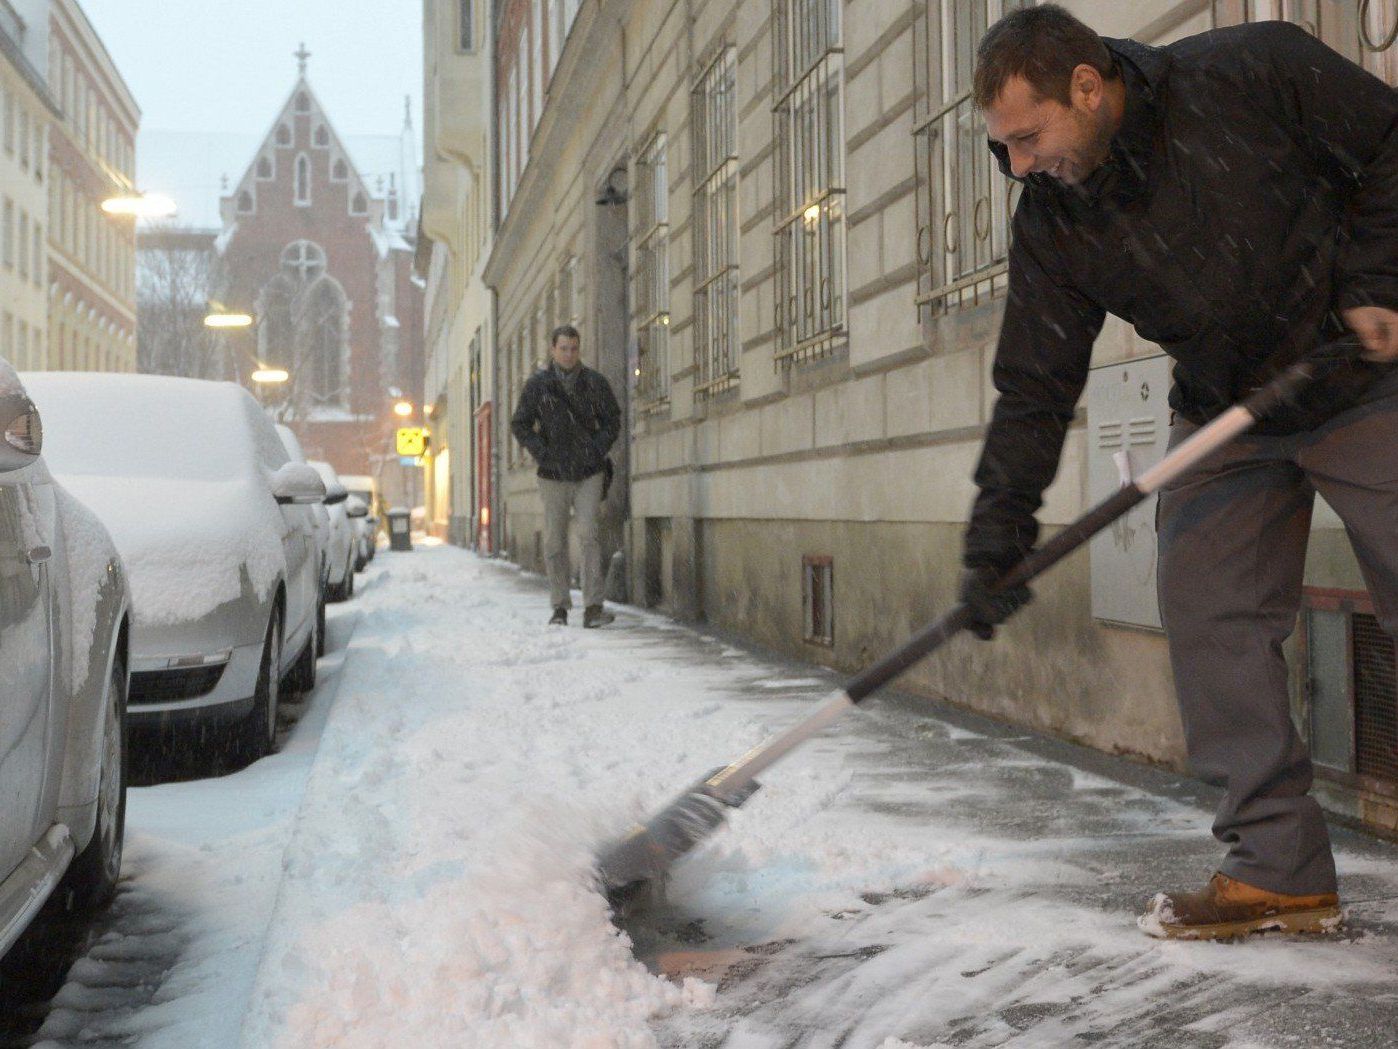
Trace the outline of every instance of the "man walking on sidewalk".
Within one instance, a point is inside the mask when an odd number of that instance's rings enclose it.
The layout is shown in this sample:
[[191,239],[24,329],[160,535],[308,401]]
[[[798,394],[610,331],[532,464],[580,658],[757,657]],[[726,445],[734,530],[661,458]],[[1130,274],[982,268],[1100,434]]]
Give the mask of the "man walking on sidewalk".
[[582,561],[585,628],[596,628],[612,622],[615,616],[603,607],[604,580],[597,521],[611,475],[610,449],[620,431],[620,409],[606,377],[580,362],[580,335],[573,326],[556,327],[551,336],[550,363],[527,380],[511,423],[512,433],[538,464],[537,474],[544,510],[544,546],[553,610],[550,625],[566,625],[571,602],[568,533],[570,511],[575,514]]
[[1318,932],[1339,922],[1336,876],[1325,820],[1310,791],[1312,764],[1291,720],[1282,644],[1297,620],[1312,505],[1318,490],[1344,520],[1385,630],[1398,631],[1398,203],[1398,93],[1293,25],[1264,22],[1208,32],[1161,48],[1101,37],[1055,4],[1012,12],[991,28],[979,46],[973,90],[1001,169],[1025,187],[1014,215],[1007,304],[993,369],[998,398],[975,477],[979,490],[965,539],[963,594],[983,638],[1031,596],[1027,588],[996,595],[991,583],[1036,544],[1042,492],[1052,481],[1106,312],[1120,316],[1174,357],[1172,446],[1287,364],[1352,330],[1363,342],[1365,358],[1342,361],[1292,405],[1161,493],[1158,510],[1160,599],[1190,761],[1201,778],[1226,789],[1213,829],[1229,853],[1204,890],[1158,894],[1140,926],[1155,935],[1194,938],[1232,936],[1271,927]]

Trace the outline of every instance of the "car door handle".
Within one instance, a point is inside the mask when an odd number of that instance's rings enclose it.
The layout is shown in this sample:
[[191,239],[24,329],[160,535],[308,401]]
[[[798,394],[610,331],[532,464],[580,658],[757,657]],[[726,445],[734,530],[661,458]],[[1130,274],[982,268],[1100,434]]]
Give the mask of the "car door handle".
[[50,547],[45,545],[39,545],[29,549],[26,556],[29,563],[37,565],[45,563],[49,561],[52,555],[52,551]]

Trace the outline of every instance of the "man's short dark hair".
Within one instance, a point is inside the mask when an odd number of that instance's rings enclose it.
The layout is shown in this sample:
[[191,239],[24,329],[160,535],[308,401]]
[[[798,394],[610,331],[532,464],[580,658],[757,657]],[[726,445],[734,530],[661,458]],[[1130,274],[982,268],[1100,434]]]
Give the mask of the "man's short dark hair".
[[551,346],[556,345],[559,339],[563,337],[567,337],[580,341],[580,335],[577,329],[571,325],[562,325],[553,329],[551,333],[550,342]]
[[1070,104],[1071,73],[1079,64],[1088,64],[1108,80],[1117,79],[1113,57],[1097,33],[1056,3],[1019,9],[1007,14],[990,27],[977,48],[977,60],[973,81],[973,98],[976,106],[983,110],[993,103],[1013,76],[1023,76],[1040,99],[1053,99],[1065,105]]

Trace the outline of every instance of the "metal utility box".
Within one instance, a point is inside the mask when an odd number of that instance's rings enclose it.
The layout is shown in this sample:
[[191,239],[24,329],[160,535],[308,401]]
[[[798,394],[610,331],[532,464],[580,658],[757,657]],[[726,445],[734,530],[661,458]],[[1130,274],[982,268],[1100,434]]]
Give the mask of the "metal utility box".
[[[1161,355],[1093,369],[1087,387],[1089,501],[1093,504],[1111,495],[1126,479],[1137,475],[1164,456],[1168,440],[1171,358]],[[1108,622],[1158,630],[1162,628],[1157,602],[1155,513],[1157,498],[1152,495],[1090,541],[1092,614],[1095,618]]]

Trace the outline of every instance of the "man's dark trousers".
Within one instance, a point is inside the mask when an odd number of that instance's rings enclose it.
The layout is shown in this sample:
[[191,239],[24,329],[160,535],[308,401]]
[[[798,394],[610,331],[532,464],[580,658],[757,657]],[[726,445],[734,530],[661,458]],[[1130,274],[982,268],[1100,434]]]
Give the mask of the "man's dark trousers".
[[[1387,375],[1356,405],[1313,430],[1288,436],[1246,436],[1218,453],[1161,494],[1159,506],[1159,595],[1190,760],[1197,775],[1227,791],[1212,829],[1229,848],[1222,873],[1263,889],[1292,894],[1335,892],[1337,875],[1321,807],[1310,795],[1312,765],[1291,718],[1287,670],[1281,646],[1294,627],[1300,604],[1306,547],[1315,493],[1319,492],[1344,522],[1383,628],[1398,635],[1398,371]],[[1195,432],[1195,425],[1178,419],[1171,431],[1171,446]]]

